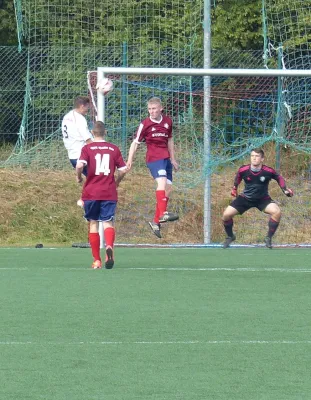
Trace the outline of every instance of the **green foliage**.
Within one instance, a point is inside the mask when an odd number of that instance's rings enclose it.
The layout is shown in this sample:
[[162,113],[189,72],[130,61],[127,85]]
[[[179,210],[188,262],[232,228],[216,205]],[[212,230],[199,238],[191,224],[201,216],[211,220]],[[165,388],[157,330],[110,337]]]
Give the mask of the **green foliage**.
[[262,27],[261,4],[261,0],[223,0],[218,2],[213,12],[212,37],[212,47],[215,48],[252,49],[253,50],[262,48]]
[[0,45],[17,45],[16,23],[15,16],[14,8],[14,4],[12,0],[0,0]]

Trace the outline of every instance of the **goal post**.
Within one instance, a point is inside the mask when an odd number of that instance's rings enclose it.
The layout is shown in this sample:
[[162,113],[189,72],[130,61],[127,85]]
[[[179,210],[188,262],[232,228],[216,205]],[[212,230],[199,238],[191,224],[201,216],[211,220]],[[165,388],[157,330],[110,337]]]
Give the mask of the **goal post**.
[[[298,137],[297,130],[302,127],[301,122],[295,119],[300,111],[293,118],[290,108],[297,109],[299,105],[286,103],[284,96],[278,96],[278,92],[295,88],[295,84],[290,84],[286,87],[286,80],[298,79],[298,87],[306,79],[311,77],[311,70],[263,69],[222,69],[166,68],[98,67],[96,74],[98,80],[106,76],[116,81],[115,88],[116,93],[106,98],[97,92],[97,103],[98,119],[105,121],[110,125],[117,117],[110,115],[114,101],[113,96],[122,97],[122,77],[126,76],[127,82],[140,90],[138,99],[135,90],[129,92],[128,103],[138,102],[144,109],[145,99],[154,95],[166,95],[169,91],[182,93],[183,99],[178,96],[172,100],[169,106],[179,124],[178,128],[179,134],[184,130],[204,130],[202,136],[184,140],[187,152],[188,171],[181,172],[188,176],[187,184],[178,182],[181,187],[191,187],[194,182],[190,182],[191,168],[198,168],[198,159],[189,161],[189,157],[198,158],[201,154],[201,173],[194,178],[206,183],[218,168],[224,168],[228,165],[247,157],[250,148],[265,145],[273,141],[279,149],[280,145],[291,147],[308,155],[311,151],[309,144],[310,140],[305,128],[302,129],[301,137]],[[204,246],[213,242],[212,227],[216,215],[211,213],[211,201],[206,194],[206,190],[202,190],[204,197],[202,207],[204,211],[203,240]],[[285,137],[276,127],[281,124],[284,131],[284,121],[279,125],[280,114],[284,114],[286,109],[290,134]],[[208,104],[209,113],[213,115],[211,126],[206,127],[203,109],[203,104]],[[200,92],[191,83],[186,87],[188,83],[187,77],[191,77],[189,83],[196,77],[201,77],[203,82]],[[205,90],[204,77],[216,77],[212,85],[213,89],[210,94]],[[227,79],[228,84],[225,92],[219,95],[214,93],[216,88]],[[131,129],[136,129],[139,119],[136,112]],[[229,138],[225,129],[233,131],[233,138]],[[254,132],[259,124],[261,131],[258,135]],[[188,103],[177,106],[178,101]],[[212,145],[205,146],[206,141],[210,141]],[[243,126],[248,119],[250,126]],[[202,98],[199,107],[197,97]],[[177,82],[178,89],[172,86]],[[233,126],[229,128],[228,123],[232,122]],[[219,147],[215,150],[215,141]],[[118,107],[122,108],[121,100]],[[234,103],[241,103],[237,107]],[[120,142],[125,142],[123,137]],[[239,115],[233,115],[233,111]],[[282,100],[282,104],[277,103]]]

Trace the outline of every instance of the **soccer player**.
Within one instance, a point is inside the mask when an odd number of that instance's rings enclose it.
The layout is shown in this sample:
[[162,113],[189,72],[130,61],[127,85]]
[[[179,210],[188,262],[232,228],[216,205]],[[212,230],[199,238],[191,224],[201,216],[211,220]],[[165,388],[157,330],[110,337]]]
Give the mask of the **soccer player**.
[[[65,147],[67,150],[69,159],[73,167],[75,168],[79,157],[80,156],[82,147],[86,144],[91,143],[93,137],[91,133],[88,128],[87,122],[85,116],[88,112],[90,104],[90,101],[88,97],[80,96],[75,99],[74,104],[74,109],[68,112],[64,117],[62,121],[62,128],[63,140]],[[87,170],[85,166],[83,173],[86,177],[87,174]]]
[[[265,241],[266,247],[272,249],[272,238],[278,228],[281,217],[281,211],[279,207],[271,198],[268,192],[268,186],[272,178],[276,180],[285,195],[289,197],[293,197],[293,191],[286,187],[285,179],[274,170],[274,169],[263,164],[264,160],[264,152],[261,148],[256,148],[251,151],[250,158],[250,164],[241,166],[238,171],[235,178],[233,187],[231,191],[231,195],[236,198],[225,210],[223,214],[223,222],[227,237],[223,245],[226,249],[237,238],[233,232],[233,217],[238,214],[242,214],[254,206],[265,213],[270,215],[268,226],[268,232]],[[237,196],[237,189],[242,180],[244,180],[245,186],[243,192]]]
[[[76,166],[76,179],[78,183],[82,183],[82,172],[85,165],[88,169],[88,174],[83,188],[81,197],[84,204],[85,218],[90,222],[89,237],[93,258],[92,269],[100,269],[102,265],[100,250],[99,221],[103,221],[104,235],[106,250],[105,268],[111,269],[114,264],[113,250],[115,238],[114,220],[117,203],[117,187],[127,172],[127,168],[122,156],[119,148],[115,145],[104,140],[105,136],[105,127],[102,121],[97,121],[94,125],[92,132],[94,136],[94,141],[84,146],[82,150]],[[118,174],[116,181],[114,175],[117,168]]]
[[163,108],[160,98],[154,97],[147,102],[149,116],[140,123],[134,139],[130,147],[127,163],[128,170],[132,167],[133,160],[139,144],[146,141],[147,150],[146,155],[146,163],[152,176],[155,180],[157,185],[156,190],[156,207],[153,221],[148,223],[155,235],[161,239],[160,224],[166,222],[178,220],[178,215],[167,211],[167,207],[172,185],[172,176],[173,168],[178,171],[178,165],[175,159],[174,150],[174,143],[172,133],[172,120],[167,116],[162,114]]

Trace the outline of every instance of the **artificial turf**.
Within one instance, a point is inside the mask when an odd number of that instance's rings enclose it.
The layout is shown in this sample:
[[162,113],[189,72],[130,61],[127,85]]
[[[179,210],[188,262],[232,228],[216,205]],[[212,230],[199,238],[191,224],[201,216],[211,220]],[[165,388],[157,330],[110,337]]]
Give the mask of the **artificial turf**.
[[26,249],[0,249],[0,347],[1,357],[0,380],[0,399],[11,400],[100,400],[164,400],[181,399],[258,400],[309,399],[311,391],[310,369],[311,351],[310,327],[311,323],[311,249],[265,249],[261,248],[215,249],[145,249],[117,248],[115,252],[116,263],[113,270],[90,270],[91,258],[89,249]]

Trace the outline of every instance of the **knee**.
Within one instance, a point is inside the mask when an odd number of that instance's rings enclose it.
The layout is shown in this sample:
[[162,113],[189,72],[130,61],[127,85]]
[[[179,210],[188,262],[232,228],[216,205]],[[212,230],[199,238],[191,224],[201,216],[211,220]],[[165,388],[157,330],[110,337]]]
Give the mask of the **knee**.
[[226,210],[225,210],[222,217],[222,221],[225,222],[226,222],[233,218],[233,215],[229,212]]
[[275,221],[279,222],[281,218],[281,210],[279,209],[275,211],[271,216]]

